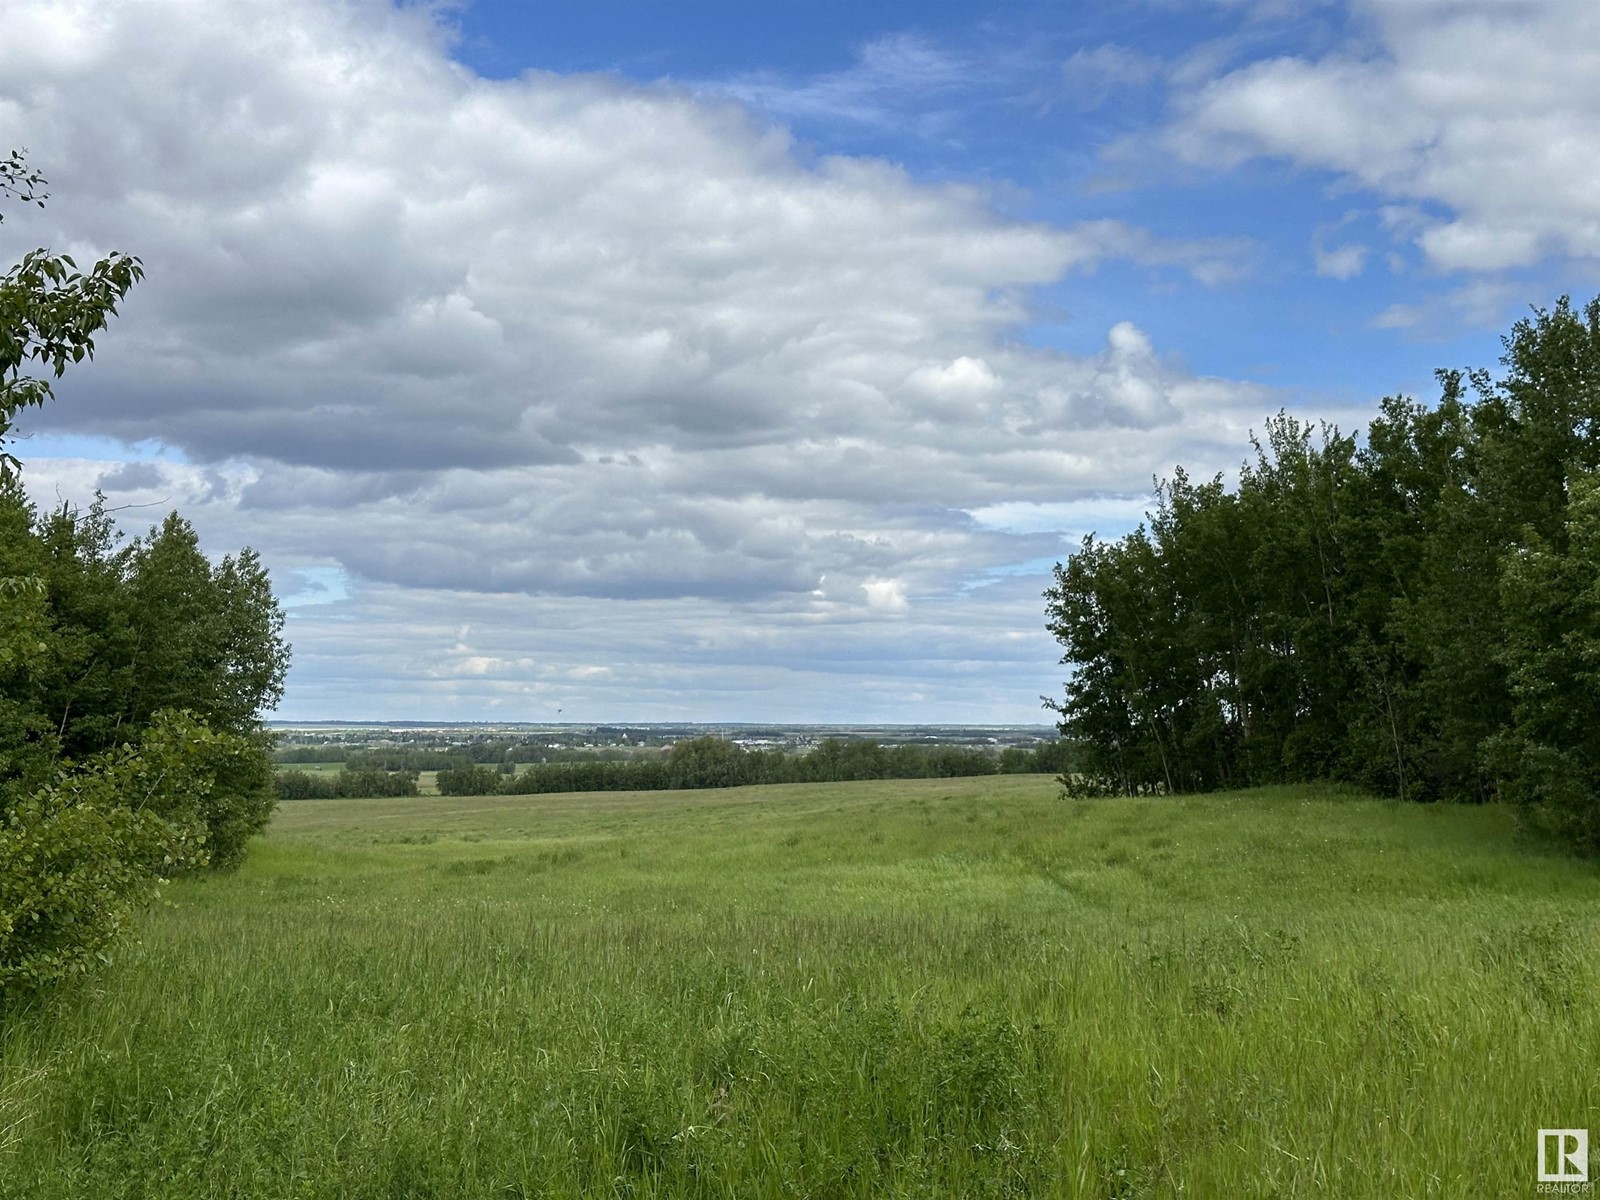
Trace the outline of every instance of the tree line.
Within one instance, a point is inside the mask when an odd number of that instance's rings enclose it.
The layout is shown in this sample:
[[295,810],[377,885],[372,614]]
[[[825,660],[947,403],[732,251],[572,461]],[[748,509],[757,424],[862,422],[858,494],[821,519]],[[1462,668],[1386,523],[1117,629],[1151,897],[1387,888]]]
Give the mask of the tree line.
[[[436,775],[440,795],[518,795],[590,791],[635,791],[726,787],[759,784],[975,776],[1002,773],[1059,773],[1071,769],[1074,749],[1065,742],[1050,742],[1032,749],[1009,746],[997,753],[969,747],[904,745],[886,748],[873,739],[828,738],[801,756],[778,750],[748,750],[728,739],[708,736],[678,742],[664,755],[617,760],[594,756],[527,766],[519,772],[459,760]],[[415,795],[416,771],[377,772],[347,768],[335,774],[319,776],[301,771],[280,771],[276,777],[280,799]]]
[[978,748],[904,745],[888,748],[872,739],[825,739],[805,754],[797,755],[778,750],[749,750],[726,738],[707,736],[677,742],[664,758],[537,764],[509,776],[482,766],[439,772],[436,783],[442,795],[531,794],[583,791],[621,791],[716,788],[762,784],[836,782],[855,780],[955,777],[1064,770],[1070,748],[1056,741],[1032,750],[1009,746],[997,754]]
[[1148,524],[1113,542],[1090,535],[1056,572],[1046,598],[1048,623],[1072,672],[1057,708],[1063,735],[1079,741],[1083,756],[1073,787],[1132,795],[1333,777],[1407,799],[1512,800],[1535,822],[1590,850],[1600,849],[1600,298],[1578,308],[1565,299],[1517,323],[1503,342],[1502,373],[1441,371],[1436,404],[1389,397],[1360,437],[1281,414],[1268,424],[1234,486],[1177,472],[1159,486]]
[[330,774],[316,774],[299,770],[278,771],[273,779],[277,799],[284,800],[392,797],[418,796],[418,772],[414,770],[346,769]]

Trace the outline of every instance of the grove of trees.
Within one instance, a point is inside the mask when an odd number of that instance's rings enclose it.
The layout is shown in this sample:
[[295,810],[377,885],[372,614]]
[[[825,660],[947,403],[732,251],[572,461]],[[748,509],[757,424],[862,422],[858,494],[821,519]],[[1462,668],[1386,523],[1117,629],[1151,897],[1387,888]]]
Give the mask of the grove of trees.
[[274,785],[277,798],[284,800],[391,797],[410,797],[418,795],[418,773],[414,771],[386,771],[378,769],[342,769],[336,773],[320,774],[292,769],[276,773]]
[[780,783],[838,782],[852,780],[963,777],[1004,773],[1063,772],[1072,766],[1073,747],[1065,742],[1050,742],[1031,750],[1011,746],[996,754],[973,747],[904,745],[886,748],[873,739],[825,738],[807,754],[789,754],[779,750],[747,750],[728,739],[706,736],[678,742],[666,756],[622,761],[591,760],[531,765],[515,775],[506,775],[487,767],[466,764],[437,773],[437,786],[443,795],[528,794],[588,791],[692,789]]
[[1179,472],[1160,485],[1149,524],[1111,543],[1092,536],[1057,570],[1047,597],[1048,624],[1072,670],[1058,708],[1062,732],[1081,746],[1076,788],[1127,793],[1185,791],[1330,777],[1411,799],[1514,800],[1533,821],[1583,849],[1600,851],[1600,298],[1579,308],[1564,300],[1517,323],[1504,341],[1503,373],[1440,371],[1441,396],[1433,405],[1387,398],[1361,438],[1280,415],[1268,424],[1234,488]]
[[[18,412],[51,399],[53,381],[93,352],[94,340],[143,271],[136,257],[113,253],[83,273],[70,258],[35,249],[0,278],[0,998],[79,974],[103,958],[110,943],[165,877],[202,867],[227,868],[240,862],[247,840],[264,826],[274,805],[270,743],[260,716],[280,698],[289,654],[266,572],[251,550],[211,563],[189,524],[174,514],[143,537],[121,540],[101,499],[84,510],[65,504],[44,512],[28,500],[8,438]],[[42,179],[16,153],[0,163],[0,199],[42,203]]]

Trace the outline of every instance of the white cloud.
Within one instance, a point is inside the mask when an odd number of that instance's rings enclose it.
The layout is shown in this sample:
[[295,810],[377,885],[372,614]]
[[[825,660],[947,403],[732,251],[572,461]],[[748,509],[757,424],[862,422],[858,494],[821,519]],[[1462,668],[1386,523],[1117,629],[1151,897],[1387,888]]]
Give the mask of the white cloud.
[[794,81],[774,72],[743,73],[726,80],[708,81],[695,85],[702,95],[731,98],[784,119],[810,118],[880,127],[911,126],[926,135],[943,133],[951,118],[948,109],[969,101],[984,88],[1013,82],[1018,64],[1014,56],[982,56],[943,45],[921,36],[902,32],[870,39],[859,47],[850,66]]
[[[1552,254],[1591,261],[1600,254],[1600,8],[1590,0],[1357,0],[1352,9],[1359,32],[1348,46],[1320,57],[1296,56],[1259,61],[1194,82],[1180,94],[1166,144],[1188,162],[1225,165],[1256,155],[1279,156],[1370,189],[1410,216],[1403,233],[1414,238],[1429,263],[1440,270],[1495,271],[1531,265]],[[1421,206],[1447,214],[1430,218]]]
[[1115,539],[1144,522],[1147,514],[1154,506],[1154,495],[1130,497],[1095,497],[1082,500],[1056,503],[1003,502],[973,509],[970,516],[982,527],[1016,533],[1056,533],[1065,541],[1076,542],[1091,532],[1104,539]]
[[1371,324],[1376,328],[1398,330],[1417,340],[1449,338],[1456,335],[1462,327],[1491,327],[1517,298],[1518,290],[1514,284],[1492,277],[1474,278],[1458,287],[1415,304],[1393,304],[1373,317]]
[[1312,247],[1317,275],[1342,280],[1348,280],[1362,274],[1371,248],[1361,243],[1346,243],[1330,248]]
[[905,611],[909,606],[903,583],[894,579],[869,579],[860,585],[861,590],[865,592],[869,608],[880,611],[897,612]]
[[[847,671],[853,653],[945,679],[944,703],[966,706],[915,639],[883,641],[892,625],[975,649],[989,618],[961,614],[964,581],[1058,552],[1055,534],[975,524],[968,511],[1139,491],[1175,461],[1227,466],[1277,397],[1253,386],[1196,376],[1166,360],[1133,324],[1115,324],[1101,353],[1075,357],[1018,343],[1031,289],[1115,256],[1225,278],[1237,246],[1166,243],[1116,221],[1060,228],[1002,218],[976,188],[922,184],[880,160],[803,158],[785,135],[731,102],[595,76],[483,81],[449,60],[427,12],[379,3],[10,0],[0,52],[0,145],[27,145],[52,182],[52,206],[1,225],[7,243],[134,250],[149,270],[90,365],[72,373],[34,427],[161,443],[173,453],[131,467],[85,456],[29,463],[35,494],[86,497],[98,481],[123,502],[184,511],[216,547],[253,543],[296,581],[297,711],[373,695],[373,680],[418,680],[417,704],[520,695],[495,688],[648,689],[665,712],[670,678],[685,691],[758,661],[805,661],[793,629],[854,629],[826,670]],[[1016,591],[996,629],[1037,622],[1037,584]],[[903,47],[895,72],[940,71]],[[1031,713],[1038,687],[1027,683],[1014,702]],[[552,621],[576,640],[558,646],[546,633]],[[820,695],[820,667],[795,665]]]

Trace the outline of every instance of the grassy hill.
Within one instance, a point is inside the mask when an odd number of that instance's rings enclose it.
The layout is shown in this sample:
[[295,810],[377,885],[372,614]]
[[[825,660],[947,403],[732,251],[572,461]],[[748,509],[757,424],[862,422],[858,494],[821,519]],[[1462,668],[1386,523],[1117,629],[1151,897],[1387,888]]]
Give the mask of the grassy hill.
[[36,1197],[785,1196],[1487,1196],[1532,1192],[1538,1128],[1600,1127],[1600,907],[1596,869],[1514,844],[1509,813],[1497,808],[1400,806],[1336,793],[1286,789],[1184,799],[1063,802],[1046,776],[751,788],[712,792],[287,803],[238,876],[180,882],[119,962],[75,995],[5,1017],[0,1052],[0,1195]]

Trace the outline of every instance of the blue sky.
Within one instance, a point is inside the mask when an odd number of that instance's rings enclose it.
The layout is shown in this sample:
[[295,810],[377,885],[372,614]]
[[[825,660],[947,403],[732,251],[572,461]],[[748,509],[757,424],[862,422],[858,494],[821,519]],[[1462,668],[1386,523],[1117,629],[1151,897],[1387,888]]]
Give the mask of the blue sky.
[[[1372,327],[1375,316],[1396,303],[1421,303],[1442,288],[1411,254],[1400,272],[1376,270],[1342,280],[1317,274],[1312,241],[1335,245],[1376,237],[1378,197],[1353,190],[1335,175],[1264,158],[1219,174],[1107,157],[1107,149],[1162,122],[1164,94],[1156,67],[1212,49],[1239,62],[1328,52],[1361,35],[1359,19],[1337,4],[1272,7],[1184,4],[774,3],[518,3],[489,0],[460,10],[455,57],[486,77],[514,77],[526,70],[614,73],[646,84],[668,78],[709,93],[738,95],[786,125],[814,154],[875,155],[904,165],[921,179],[987,182],[1005,210],[1028,219],[1065,223],[1095,218],[1127,221],[1172,239],[1233,239],[1247,244],[1248,273],[1224,286],[1206,286],[1179,269],[1159,276],[1119,263],[1101,267],[1088,288],[1077,282],[1038,290],[1042,320],[1020,332],[1041,345],[1092,354],[1104,329],[1131,312],[1159,344],[1179,350],[1195,371],[1256,378],[1316,398],[1367,399],[1400,390],[1423,391],[1437,365],[1490,362],[1499,354],[1499,326],[1490,320],[1427,328],[1407,337]],[[1556,271],[1529,273],[1527,303],[1583,284]],[[1094,53],[1108,45],[1127,52],[1120,79]]]
[[139,252],[149,271],[89,365],[71,374],[16,448],[41,504],[106,494],[130,534],[177,507],[216,554],[255,545],[273,570],[296,654],[281,718],[894,721],[1032,722],[1062,679],[1039,600],[1051,565],[1089,531],[1114,536],[1140,520],[1154,474],[1229,472],[1273,411],[1358,426],[1384,393],[1432,394],[1435,367],[1494,365],[1502,332],[1531,305],[1593,293],[1600,270],[1600,7],[1587,0],[1160,0],[1123,4],[472,3],[394,7],[388,0],[0,0],[0,146],[26,146],[53,186],[49,209],[6,214],[0,258],[33,246]]

